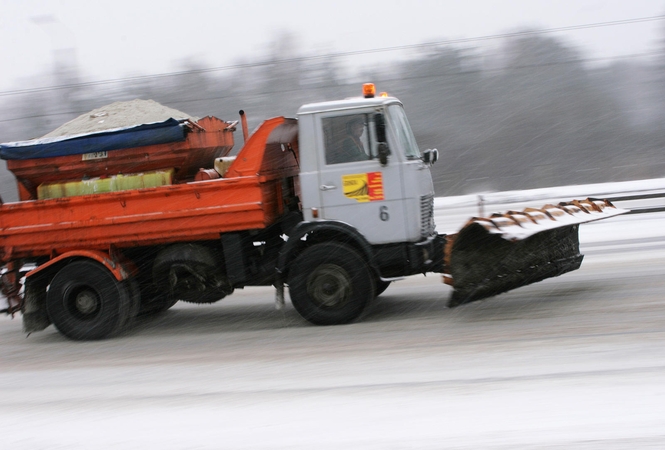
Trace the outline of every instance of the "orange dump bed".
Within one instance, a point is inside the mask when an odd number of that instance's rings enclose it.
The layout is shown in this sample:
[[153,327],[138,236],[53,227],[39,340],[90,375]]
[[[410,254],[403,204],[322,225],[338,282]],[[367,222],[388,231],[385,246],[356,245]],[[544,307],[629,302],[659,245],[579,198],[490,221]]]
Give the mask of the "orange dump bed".
[[[277,220],[283,212],[282,184],[285,178],[297,176],[297,123],[280,117],[264,122],[250,138],[222,178],[148,188],[62,198],[7,203],[0,206],[0,258],[4,263],[16,259],[43,256],[52,257],[69,250],[123,248],[195,240],[218,239],[221,232],[264,228]],[[213,156],[204,165],[211,168]],[[36,174],[38,167],[32,167]]]

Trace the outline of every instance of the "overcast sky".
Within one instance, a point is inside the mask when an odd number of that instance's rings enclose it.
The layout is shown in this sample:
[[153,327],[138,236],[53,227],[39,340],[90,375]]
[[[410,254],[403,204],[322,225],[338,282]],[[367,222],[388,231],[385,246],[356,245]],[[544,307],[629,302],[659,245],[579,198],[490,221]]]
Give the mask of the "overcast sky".
[[[56,50],[65,50],[73,54],[86,80],[101,80],[169,72],[180,69],[177,62],[189,57],[209,67],[218,67],[236,63],[242,58],[252,59],[267,54],[267,47],[280,31],[291,31],[298,37],[301,52],[309,54],[355,51],[492,35],[518,30],[526,27],[555,28],[665,15],[665,0],[335,0],[331,1],[309,0],[200,0],[196,1],[168,0],[1,0],[0,26],[3,42],[0,48],[0,91],[33,87],[49,83],[34,76],[51,71]],[[663,20],[594,28],[555,34],[596,57],[627,55],[654,51],[665,27]],[[380,57],[390,59],[392,53],[381,53]]]

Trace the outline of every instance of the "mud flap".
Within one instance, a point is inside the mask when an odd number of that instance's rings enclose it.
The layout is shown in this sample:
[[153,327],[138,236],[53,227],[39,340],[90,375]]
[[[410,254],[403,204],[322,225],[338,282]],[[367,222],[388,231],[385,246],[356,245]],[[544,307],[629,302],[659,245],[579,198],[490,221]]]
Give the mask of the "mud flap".
[[449,236],[445,254],[446,265],[445,282],[455,287],[448,306],[456,306],[489,297],[578,269],[584,259],[579,250],[578,224],[611,217],[628,211],[614,207],[610,202],[605,200],[588,199],[545,206],[539,209],[530,208],[519,212],[512,211],[502,214],[495,214],[487,218],[473,218],[455,235]]

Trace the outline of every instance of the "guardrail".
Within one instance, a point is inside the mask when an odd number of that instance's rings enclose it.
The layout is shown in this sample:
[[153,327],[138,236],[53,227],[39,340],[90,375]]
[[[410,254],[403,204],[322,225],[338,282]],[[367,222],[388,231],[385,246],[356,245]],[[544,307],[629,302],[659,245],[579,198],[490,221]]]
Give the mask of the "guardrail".
[[490,212],[513,208],[518,209],[543,203],[556,203],[573,199],[596,198],[608,199],[619,206],[631,210],[631,214],[665,212],[665,201],[653,201],[657,199],[665,199],[665,178],[657,179],[570,186],[563,186],[517,191],[509,191],[487,192],[449,197],[436,197],[435,202],[435,208],[449,211],[464,208],[472,208],[477,210],[473,214],[484,215],[485,212]]
[[[613,197],[607,197],[607,199],[613,203],[617,202],[628,201],[646,200],[660,198],[665,198],[665,193],[661,192],[656,193],[640,194],[635,194],[625,195]],[[665,206],[648,206],[646,207],[632,207],[627,214],[638,214],[660,212],[665,212]]]
[[613,201],[620,201],[639,200],[657,198],[665,198],[665,193],[653,193],[649,194],[636,194],[626,195],[614,197],[607,197],[608,200]]

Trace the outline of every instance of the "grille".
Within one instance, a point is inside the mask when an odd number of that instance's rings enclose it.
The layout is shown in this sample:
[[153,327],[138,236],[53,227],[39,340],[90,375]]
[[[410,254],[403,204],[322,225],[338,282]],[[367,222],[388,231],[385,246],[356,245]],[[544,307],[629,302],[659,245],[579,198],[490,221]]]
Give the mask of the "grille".
[[433,195],[427,195],[420,198],[420,216],[421,220],[420,229],[422,237],[427,237],[432,235],[435,230],[435,226],[433,214]]

